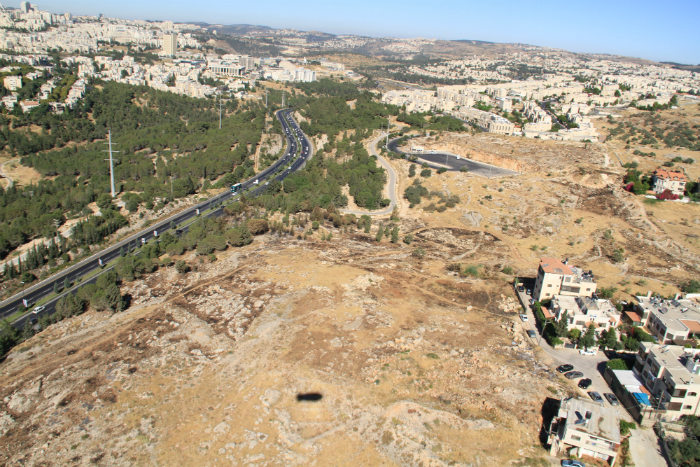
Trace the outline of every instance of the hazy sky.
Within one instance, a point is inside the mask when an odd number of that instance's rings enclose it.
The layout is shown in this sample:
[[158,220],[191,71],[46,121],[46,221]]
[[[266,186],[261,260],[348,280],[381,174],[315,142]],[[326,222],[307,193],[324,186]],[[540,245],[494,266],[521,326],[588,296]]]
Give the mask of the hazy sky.
[[[98,14],[129,19],[171,20],[177,22],[202,22],[221,24],[253,24],[281,28],[322,31],[337,34],[354,34],[374,36],[413,37],[484,40],[494,42],[516,42],[560,48],[576,52],[611,53],[662,61],[672,61],[695,65],[700,64],[700,0],[593,0],[574,2],[563,0],[434,0],[430,1],[398,0],[298,0],[231,1],[223,0],[127,0],[113,1],[75,0],[43,0],[38,7],[55,13]],[[3,5],[18,7],[20,2],[15,0]]]

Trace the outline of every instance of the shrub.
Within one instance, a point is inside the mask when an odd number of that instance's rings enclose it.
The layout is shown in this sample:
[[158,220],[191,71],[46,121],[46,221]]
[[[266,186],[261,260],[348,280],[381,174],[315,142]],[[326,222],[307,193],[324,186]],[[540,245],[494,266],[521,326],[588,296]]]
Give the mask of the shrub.
[[428,168],[426,169],[421,170],[420,175],[421,177],[426,178],[430,177],[432,174],[432,170]]
[[471,265],[467,267],[461,272],[463,276],[478,277],[480,276],[480,274],[478,266],[472,265]]
[[447,170],[447,169],[443,167],[442,167],[437,170],[438,175],[439,174],[442,174],[448,171]]
[[312,224],[312,229],[314,230],[318,230],[320,225],[318,221],[313,221]]
[[513,275],[514,271],[512,267],[508,266],[507,266],[502,269],[502,271],[503,273],[509,275]]
[[426,253],[424,249],[420,247],[419,247],[415,249],[412,254],[416,257],[420,259],[422,259],[425,255]]
[[465,166],[463,166],[460,168],[460,172],[465,173],[466,173],[470,170]]
[[249,230],[252,235],[258,235],[263,234],[269,231],[269,225],[267,220],[263,219],[252,219],[247,222],[247,226]]
[[617,291],[617,287],[612,286],[608,288],[602,287],[597,290],[597,294],[600,298],[607,299],[611,299],[616,291]]
[[409,233],[405,235],[403,240],[405,244],[409,245],[412,243],[413,239],[413,235],[410,233]]
[[683,285],[682,284],[681,290],[686,293],[692,293],[690,294],[700,293],[700,282],[697,280],[689,280],[688,282]]
[[198,255],[208,255],[214,252],[215,247],[208,241],[208,239],[204,239],[199,241],[196,249]]
[[188,265],[185,261],[181,260],[180,260],[175,263],[175,267],[178,273],[183,274],[187,273],[190,269]]
[[624,420],[620,419],[620,433],[622,436],[626,436],[630,431],[632,429],[636,429],[637,427],[635,423],[633,422],[628,422]]

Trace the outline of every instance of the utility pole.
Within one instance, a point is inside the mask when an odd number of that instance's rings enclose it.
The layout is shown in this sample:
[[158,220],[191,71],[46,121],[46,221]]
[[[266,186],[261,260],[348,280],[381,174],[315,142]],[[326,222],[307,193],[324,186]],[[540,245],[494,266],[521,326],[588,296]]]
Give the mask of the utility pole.
[[109,159],[104,160],[109,160],[110,164],[111,189],[111,195],[113,199],[116,195],[115,190],[114,176],[113,161],[112,153],[121,151],[112,151],[111,133],[111,129],[108,133],[108,143],[103,143],[108,145],[109,149],[107,150],[103,150],[103,152],[109,152]]
[[221,129],[222,117],[222,102],[221,95],[219,95],[220,99],[219,106],[220,106],[219,119],[219,129]]
[[268,105],[268,92],[266,89],[265,94],[265,106],[267,109]]
[[286,107],[285,106],[285,91],[283,91],[282,102],[282,108]]
[[388,145],[389,134],[390,128],[390,118],[388,121],[387,131],[386,140],[386,147],[387,151],[389,150]]

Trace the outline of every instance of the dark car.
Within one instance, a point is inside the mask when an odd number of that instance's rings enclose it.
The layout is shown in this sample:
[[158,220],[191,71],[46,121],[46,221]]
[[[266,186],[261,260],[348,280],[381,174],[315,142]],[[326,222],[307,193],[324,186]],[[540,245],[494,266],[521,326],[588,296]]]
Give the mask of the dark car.
[[518,286],[517,290],[519,291],[517,292],[524,292],[525,290],[526,289],[522,286]]
[[536,336],[536,335],[535,331],[531,330],[527,330],[527,335],[531,338],[535,338]]
[[563,375],[568,379],[573,379],[580,378],[584,376],[582,372],[578,371],[571,371]]
[[611,393],[605,393],[604,396],[608,401],[611,405],[615,406],[619,405],[619,401],[615,395]]
[[580,380],[577,386],[582,389],[586,389],[590,387],[592,384],[592,383],[591,379],[587,378]]
[[561,466],[564,467],[585,467],[585,463],[584,465],[581,461],[565,459],[561,461]]
[[597,392],[595,391],[591,391],[593,392],[588,392],[589,397],[596,402],[598,402],[603,403],[603,399],[601,395]]
[[573,370],[574,368],[574,366],[570,364],[566,364],[559,366],[556,370],[560,373],[565,373]]

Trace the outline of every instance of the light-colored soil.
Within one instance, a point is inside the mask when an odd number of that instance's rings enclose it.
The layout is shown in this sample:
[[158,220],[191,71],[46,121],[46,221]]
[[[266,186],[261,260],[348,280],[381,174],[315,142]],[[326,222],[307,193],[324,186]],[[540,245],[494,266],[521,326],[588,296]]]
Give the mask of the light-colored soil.
[[[104,465],[176,464],[181,465],[350,465],[501,465],[524,455],[538,458],[543,452],[536,445],[541,422],[540,409],[545,396],[564,390],[556,376],[535,357],[515,319],[517,304],[505,283],[455,277],[444,268],[444,259],[478,245],[476,258],[486,264],[510,251],[491,235],[460,229],[425,229],[418,231],[415,245],[372,244],[362,235],[340,235],[333,242],[303,241],[264,236],[248,247],[219,255],[217,263],[199,264],[192,256],[186,257],[198,270],[183,276],[168,268],[122,287],[133,299],[130,310],[112,316],[91,312],[56,324],[12,353],[0,368],[4,404],[0,410],[1,462],[66,463],[94,462]],[[299,394],[319,393],[323,399],[313,402],[296,400]],[[429,253],[422,261],[410,254],[416,244]]]
[[14,182],[19,187],[28,185],[32,183],[35,183],[42,179],[41,174],[33,168],[27,167],[20,164],[19,159],[14,162],[7,163],[3,167],[3,172],[7,174]]

